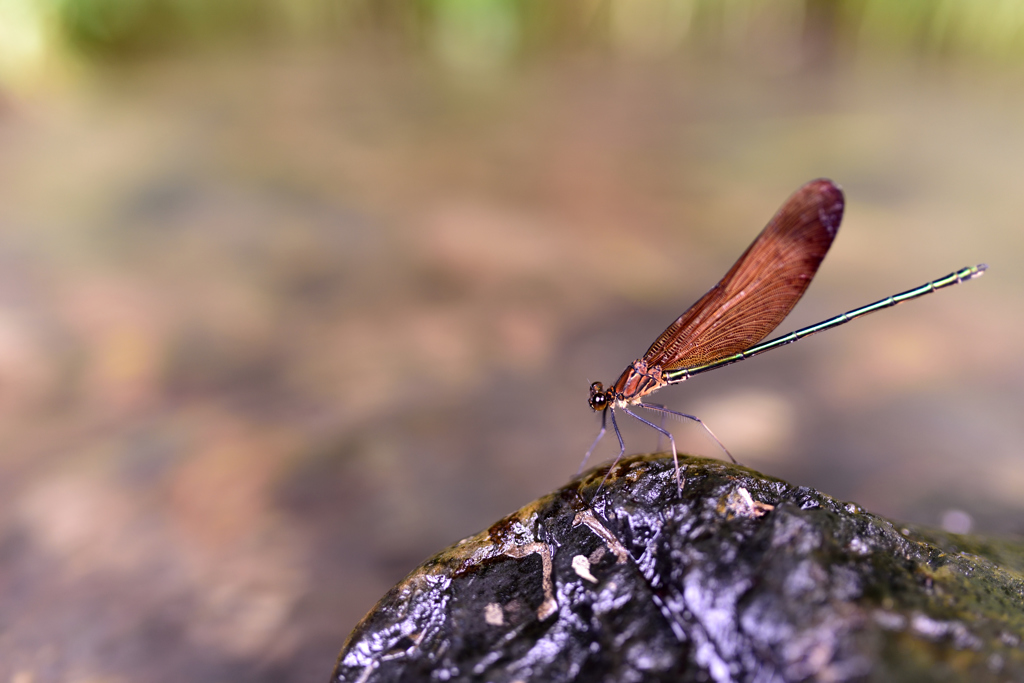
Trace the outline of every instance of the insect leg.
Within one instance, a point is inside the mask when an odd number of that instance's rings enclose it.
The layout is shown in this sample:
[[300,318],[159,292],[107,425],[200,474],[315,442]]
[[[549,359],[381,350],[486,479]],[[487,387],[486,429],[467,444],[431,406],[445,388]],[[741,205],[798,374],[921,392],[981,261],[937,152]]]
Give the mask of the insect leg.
[[664,414],[668,414],[691,420],[699,424],[711,437],[734,464],[739,464],[722,442],[701,419],[695,416],[674,411],[662,405],[641,402],[637,405]]
[[[623,410],[634,418],[651,427],[669,438],[672,447],[672,451],[675,467],[675,473],[677,482],[677,486],[680,492],[682,489],[682,482],[676,446],[673,435],[663,428],[645,419],[634,413],[624,406]],[[641,403],[640,405],[645,405]]]
[[624,442],[617,424],[614,411],[614,407],[609,406],[608,410],[611,414],[611,418],[614,431],[620,445],[620,450],[618,454],[599,485],[595,493],[595,494],[600,491],[611,472],[624,454],[625,448]]
[[661,418],[659,422],[660,429],[658,435],[656,449],[659,453],[662,449],[662,442],[665,418],[665,414],[661,413]]
[[607,410],[602,413],[602,424],[599,433],[589,449],[586,451],[585,456],[578,469],[576,476],[579,476],[582,472],[592,453],[606,432],[607,414]]

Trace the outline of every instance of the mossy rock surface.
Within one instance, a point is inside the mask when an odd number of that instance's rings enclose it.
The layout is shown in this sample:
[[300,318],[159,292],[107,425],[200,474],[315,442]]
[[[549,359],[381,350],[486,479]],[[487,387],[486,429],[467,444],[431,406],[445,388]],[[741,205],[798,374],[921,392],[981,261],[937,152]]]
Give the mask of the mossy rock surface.
[[685,487],[678,493],[671,456],[637,456],[622,460],[598,490],[607,468],[595,470],[434,556],[386,594],[348,637],[332,681],[747,681],[1024,681],[1024,544],[938,532],[895,523],[805,487],[799,487],[720,461],[683,457]]

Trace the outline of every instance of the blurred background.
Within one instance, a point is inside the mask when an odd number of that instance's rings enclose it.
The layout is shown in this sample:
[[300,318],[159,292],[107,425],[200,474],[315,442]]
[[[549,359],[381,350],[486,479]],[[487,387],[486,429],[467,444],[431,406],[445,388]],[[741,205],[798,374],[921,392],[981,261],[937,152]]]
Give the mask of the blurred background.
[[[965,532],[1024,533],[1024,232],[1024,5],[1014,0],[423,0],[0,0],[0,682],[326,680],[347,633],[386,590],[427,556],[571,479],[600,425],[585,402],[590,381],[610,382],[725,272],[791,192],[811,178],[830,176],[848,193],[844,225],[813,286],[779,332],[787,332],[981,261],[991,265],[986,277],[660,392],[656,400],[704,418],[742,463],[899,519]],[[718,448],[691,425],[673,424],[682,449],[717,458]],[[655,450],[656,434],[623,421],[629,453]],[[610,436],[593,457],[597,465],[617,451]]]

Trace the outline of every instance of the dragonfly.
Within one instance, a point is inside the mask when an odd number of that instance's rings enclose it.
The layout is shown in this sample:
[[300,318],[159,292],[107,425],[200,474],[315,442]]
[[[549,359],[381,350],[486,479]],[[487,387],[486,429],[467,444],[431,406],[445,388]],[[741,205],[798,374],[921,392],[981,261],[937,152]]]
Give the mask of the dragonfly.
[[722,279],[662,332],[643,356],[630,364],[607,390],[600,381],[590,384],[589,406],[602,416],[600,432],[586,453],[578,475],[606,433],[609,414],[620,451],[608,471],[612,471],[626,450],[616,418],[617,409],[659,432],[671,445],[678,490],[683,486],[675,440],[669,431],[633,411],[637,407],[695,422],[703,428],[735,464],[735,458],[701,419],[642,399],[667,386],[683,382],[693,376],[739,362],[849,322],[863,316],[981,276],[988,267],[984,264],[962,268],[948,275],[771,340],[761,342],[782,322],[806,291],[837,234],[846,202],[841,188],[828,179],[816,179],[804,185],[790,197]]

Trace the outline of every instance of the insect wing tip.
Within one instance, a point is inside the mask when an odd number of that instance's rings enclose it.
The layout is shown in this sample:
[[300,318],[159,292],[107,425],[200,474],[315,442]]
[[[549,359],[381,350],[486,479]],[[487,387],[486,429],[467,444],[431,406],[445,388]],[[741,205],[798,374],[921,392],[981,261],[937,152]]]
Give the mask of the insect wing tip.
[[819,211],[819,220],[833,238],[838,230],[845,208],[845,198],[841,187],[829,179],[821,178],[809,183],[806,187],[810,188],[821,197],[821,207]]

